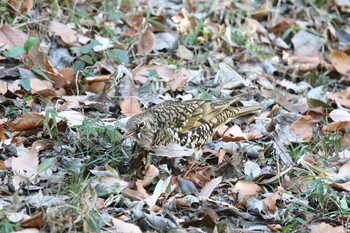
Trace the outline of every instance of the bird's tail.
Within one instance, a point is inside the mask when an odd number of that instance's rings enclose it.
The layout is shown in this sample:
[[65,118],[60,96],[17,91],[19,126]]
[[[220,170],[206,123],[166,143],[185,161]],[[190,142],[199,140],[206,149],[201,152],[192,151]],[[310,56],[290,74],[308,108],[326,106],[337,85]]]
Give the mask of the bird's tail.
[[253,105],[255,106],[238,107],[231,107],[227,108],[231,111],[232,116],[230,117],[231,119],[235,118],[252,113],[257,112],[255,111],[261,110],[263,106],[259,105]]
[[259,110],[263,108],[262,107],[261,105],[253,105],[255,106],[239,107],[229,107],[220,113],[215,119],[215,121],[212,121],[212,125],[214,129],[215,128],[221,125],[226,123],[231,120],[241,116],[249,114]]

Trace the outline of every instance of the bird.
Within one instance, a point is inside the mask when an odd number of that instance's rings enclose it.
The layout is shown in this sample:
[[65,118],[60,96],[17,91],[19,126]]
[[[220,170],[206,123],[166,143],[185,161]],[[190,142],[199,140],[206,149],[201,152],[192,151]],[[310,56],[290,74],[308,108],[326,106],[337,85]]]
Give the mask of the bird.
[[166,146],[169,144],[177,144],[182,147],[197,150],[202,148],[214,134],[216,128],[235,118],[258,111],[263,107],[258,105],[243,107],[236,107],[230,106],[235,102],[237,102],[237,98],[231,98],[227,99],[203,100],[198,99],[194,99],[186,101],[174,100],[169,100],[154,106],[142,113],[136,114],[129,119],[126,124],[124,138],[133,137],[140,146],[148,150],[152,150],[159,146]]

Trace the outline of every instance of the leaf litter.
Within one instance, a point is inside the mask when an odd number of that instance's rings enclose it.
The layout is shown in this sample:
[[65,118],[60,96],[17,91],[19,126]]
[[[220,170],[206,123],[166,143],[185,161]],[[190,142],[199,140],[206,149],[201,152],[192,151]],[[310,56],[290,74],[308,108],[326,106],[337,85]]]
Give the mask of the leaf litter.
[[[232,232],[240,231],[255,232],[345,232],[349,230],[349,150],[350,146],[349,35],[347,20],[350,5],[344,1],[311,1],[305,5],[297,1],[222,1],[168,1],[66,2],[58,4],[43,2],[39,4],[28,1],[9,1],[0,4],[3,22],[0,27],[0,190],[0,227],[3,232]],[[254,115],[233,120],[220,127],[211,140],[202,149],[201,156],[193,156],[194,151],[174,144],[148,151],[123,136],[125,124],[128,118],[166,100],[214,99],[239,97],[236,106],[261,104],[264,108]]]

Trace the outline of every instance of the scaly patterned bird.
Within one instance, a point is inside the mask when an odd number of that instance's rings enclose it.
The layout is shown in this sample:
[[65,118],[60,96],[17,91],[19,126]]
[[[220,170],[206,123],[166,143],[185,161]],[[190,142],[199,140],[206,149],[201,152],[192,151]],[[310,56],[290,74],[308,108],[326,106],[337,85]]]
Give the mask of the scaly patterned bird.
[[236,99],[199,100],[194,99],[189,101],[167,101],[153,107],[142,113],[133,116],[127,121],[125,137],[131,136],[136,139],[139,145],[146,149],[153,149],[158,146],[165,146],[171,143],[180,145],[187,148],[194,149],[200,149],[213,135],[217,127],[235,118],[260,110],[263,107],[259,105],[244,107],[233,107],[231,105],[238,100]]

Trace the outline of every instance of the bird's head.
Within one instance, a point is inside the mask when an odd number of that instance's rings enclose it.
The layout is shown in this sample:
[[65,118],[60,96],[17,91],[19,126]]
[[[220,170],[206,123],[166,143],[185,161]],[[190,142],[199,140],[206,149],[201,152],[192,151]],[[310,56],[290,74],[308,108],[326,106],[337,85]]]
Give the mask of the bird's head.
[[146,148],[150,148],[153,142],[153,140],[156,128],[154,119],[152,117],[148,112],[146,112],[132,116],[127,122],[126,125],[126,131],[124,137],[124,138],[131,137],[135,139],[140,145],[141,146]]

